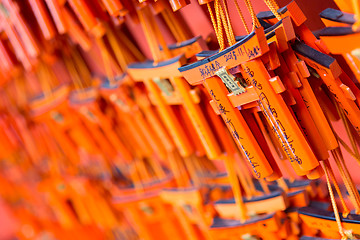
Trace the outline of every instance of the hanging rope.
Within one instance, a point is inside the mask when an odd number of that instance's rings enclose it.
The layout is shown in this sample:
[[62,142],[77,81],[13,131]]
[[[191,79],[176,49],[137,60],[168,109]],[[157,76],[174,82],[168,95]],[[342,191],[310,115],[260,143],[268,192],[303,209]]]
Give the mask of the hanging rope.
[[[221,48],[221,46],[219,51],[223,51],[221,50],[225,49],[225,38],[223,34],[223,26],[225,30],[225,26],[221,25],[223,24],[221,20],[221,16],[220,11],[221,13],[221,7],[219,5],[219,0],[215,0],[214,5],[215,13],[216,15],[217,29],[222,42],[223,42],[223,48]],[[220,43],[219,44],[220,46]]]
[[337,133],[335,133],[335,136],[339,142],[350,155],[360,164],[360,159],[352,150],[344,140],[339,137]]
[[330,197],[333,209],[337,224],[339,232],[341,236],[341,239],[343,240],[347,239],[347,238],[344,232],[339,214],[338,209],[336,205],[335,199],[331,185],[329,178],[329,174],[328,169],[325,163],[323,162],[322,161],[325,174]]
[[220,47],[220,51],[224,49],[225,48],[224,43],[223,35],[222,34],[222,30],[220,34],[219,29],[218,27],[215,19],[214,14],[210,5],[210,3],[207,3],[208,10],[211,18],[211,22],[212,22],[215,33]]
[[349,208],[348,207],[345,202],[344,198],[342,194],[337,181],[336,180],[334,173],[328,160],[324,160],[324,164],[327,166],[330,176],[331,179],[334,185],[336,191],[340,199],[341,203],[343,207],[343,217],[347,217],[347,216],[350,212]]
[[347,117],[346,117],[344,112],[340,107],[338,103],[334,100],[333,101],[333,102],[339,115],[340,116],[345,128],[346,132],[351,144],[353,152],[354,153],[356,157],[354,158],[359,158],[359,152],[357,147],[356,140],[355,140],[353,135],[352,134],[351,128],[348,121]]
[[231,46],[235,44],[236,42],[235,37],[231,23],[229,15],[227,8],[226,1],[224,0],[222,0],[222,6],[221,2],[219,5],[223,7],[222,8],[221,14],[222,14],[221,16],[223,20],[223,22],[226,21],[226,24],[224,24],[228,41],[228,44]]
[[[356,149],[351,149],[351,147],[341,138],[339,136],[336,132],[330,124],[330,126],[336,138],[339,142],[350,155],[360,164],[360,158],[358,154],[354,151]],[[342,119],[345,126],[345,123],[346,122],[342,117],[343,113],[343,111],[339,109],[339,107],[336,101],[335,102],[333,98],[332,101],[339,115]],[[350,142],[354,139],[350,137],[349,137]],[[351,143],[352,147],[354,147],[354,143]],[[330,121],[328,118],[327,116],[327,120]],[[346,125],[345,127],[347,131]],[[349,134],[348,132],[347,134]]]
[[355,204],[356,212],[358,215],[360,211],[360,199],[358,191],[355,186],[350,174],[345,164],[340,148],[337,148],[335,152],[334,158],[341,174],[344,178],[344,182],[347,189],[351,198],[352,198]]
[[252,26],[252,31],[256,30],[255,29],[255,28],[259,28],[261,26],[259,21],[253,8],[253,6],[251,2],[251,0],[244,0],[247,8],[251,16],[252,20],[253,28]]
[[214,30],[216,34],[220,48],[220,52],[221,51],[225,49],[225,35],[224,37],[223,31],[225,31],[226,38],[229,46],[230,46],[236,43],[235,37],[231,23],[225,0],[222,0],[222,4],[219,0],[215,0],[214,3],[215,16],[209,3],[207,3],[208,10],[210,15]]
[[233,1],[235,5],[237,10],[242,22],[245,29],[248,35],[249,33],[250,35],[250,31],[247,24],[242,12],[237,1],[238,0],[233,0]]
[[278,20],[281,20],[281,17],[277,10],[279,9],[279,8],[276,2],[274,1],[276,0],[264,0],[265,3],[274,15]]
[[269,0],[276,9],[277,11],[279,8],[279,7],[276,1],[277,0]]

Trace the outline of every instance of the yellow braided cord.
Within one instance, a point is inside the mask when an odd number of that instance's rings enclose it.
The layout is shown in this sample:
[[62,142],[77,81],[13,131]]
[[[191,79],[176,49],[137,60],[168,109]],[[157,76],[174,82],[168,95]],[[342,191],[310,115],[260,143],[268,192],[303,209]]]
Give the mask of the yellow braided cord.
[[254,31],[256,27],[257,28],[261,26],[259,20],[258,20],[255,12],[252,5],[251,0],[244,0],[247,8],[251,16],[252,20],[253,28],[252,26],[252,31]]
[[329,179],[329,175],[327,166],[323,163],[323,167],[325,171],[325,174],[328,188],[334,213],[336,220],[339,232],[342,238],[340,239],[347,239],[346,234],[345,236],[344,231],[341,222],[337,206],[336,205],[335,198],[332,189],[331,184]]
[[329,162],[329,160],[324,160],[324,164],[327,166],[331,180],[333,183],[337,193],[339,197],[344,210],[343,211],[343,217],[347,217],[347,216],[350,212],[350,211],[348,207],[345,202],[344,198],[339,187],[338,182],[337,182],[333,171]]
[[274,15],[278,20],[281,20],[281,16],[280,15],[277,11],[278,7],[277,9],[273,4],[271,0],[264,0],[264,1],[268,7]]
[[[217,21],[219,31],[223,34],[222,32],[224,28],[225,33],[227,38],[229,38],[229,33],[227,24],[223,10],[221,5],[220,0],[215,0],[215,9]],[[225,40],[225,39],[223,35],[222,35],[223,36],[224,42]],[[224,49],[220,49],[220,51],[222,50]]]
[[248,35],[250,32],[250,31],[248,27],[245,19],[241,10],[237,1],[238,0],[233,0],[237,10],[242,22],[247,33]]
[[224,49],[225,48],[224,44],[223,33],[222,35],[222,30],[219,31],[219,27],[217,25],[213,12],[209,3],[207,3],[208,10],[210,15],[214,30],[220,47],[220,51]]
[[279,8],[279,7],[276,1],[277,0],[269,0],[276,9],[277,11]]
[[[231,23],[229,15],[227,8],[226,1],[224,0],[222,0],[223,6],[223,13],[224,13],[226,18],[225,19],[227,23],[227,28],[226,26],[227,31],[228,43],[230,46],[236,43],[235,37]],[[224,14],[222,14],[222,15],[223,16]]]

